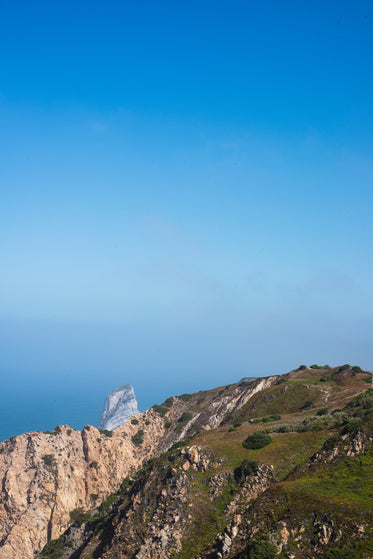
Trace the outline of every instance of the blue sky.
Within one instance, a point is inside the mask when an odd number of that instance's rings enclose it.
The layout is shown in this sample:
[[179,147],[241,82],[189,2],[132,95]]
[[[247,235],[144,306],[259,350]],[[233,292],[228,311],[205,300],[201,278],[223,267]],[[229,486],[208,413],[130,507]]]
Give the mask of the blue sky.
[[[373,195],[373,6],[369,1],[123,2],[33,2],[0,0],[0,356],[0,372],[4,380],[2,409],[10,422],[16,394],[24,396],[25,419],[18,429],[28,429],[47,421],[49,410],[37,424],[31,404],[50,398],[56,423],[96,422],[105,394],[121,384],[132,382],[143,409],[171,394],[233,382],[243,376],[285,372],[303,362],[353,363],[372,370],[372,241],[371,222]],[[87,419],[76,416],[78,405]]]

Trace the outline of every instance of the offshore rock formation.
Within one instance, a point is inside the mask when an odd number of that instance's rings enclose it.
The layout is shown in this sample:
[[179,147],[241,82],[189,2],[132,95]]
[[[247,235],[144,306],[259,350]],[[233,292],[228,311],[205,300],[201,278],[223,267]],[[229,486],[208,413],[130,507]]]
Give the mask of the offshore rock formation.
[[100,429],[112,430],[118,428],[134,415],[139,413],[133,387],[127,384],[117,388],[107,396],[105,401],[104,406],[98,427]]

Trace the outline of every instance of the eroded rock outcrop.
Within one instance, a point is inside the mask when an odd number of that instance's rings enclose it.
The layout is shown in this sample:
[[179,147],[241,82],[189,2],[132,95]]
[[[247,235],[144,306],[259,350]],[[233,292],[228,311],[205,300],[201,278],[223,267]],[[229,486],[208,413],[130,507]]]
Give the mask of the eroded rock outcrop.
[[98,427],[100,429],[112,430],[118,428],[134,415],[139,413],[133,387],[127,384],[117,388],[108,395],[105,400],[104,406]]
[[[181,398],[172,398],[169,407],[161,407],[161,413],[155,408],[134,416],[122,426],[112,432],[107,430],[110,423],[100,422],[105,428],[100,430],[88,425],[81,432],[62,425],[51,432],[25,434],[0,443],[0,559],[12,559],[19,557],[30,559],[43,548],[48,541],[57,537],[64,532],[71,522],[70,513],[75,509],[88,510],[99,504],[111,493],[116,491],[125,477],[140,467],[145,460],[161,453],[193,430],[209,430],[222,422],[227,414],[240,407],[255,394],[274,383],[275,376],[241,386],[234,385],[222,395],[219,389],[207,392],[201,410],[197,411],[199,395],[187,402]],[[111,399],[107,407],[106,420],[121,398],[119,392],[113,391],[120,397]],[[183,415],[186,409],[194,410],[187,414],[188,420],[183,422]],[[126,391],[132,404],[131,389]]]
[[[114,431],[101,432],[93,426],[87,426],[80,432],[65,426],[58,427],[51,433],[43,433],[35,432],[15,437],[0,444],[0,478],[1,482],[0,503],[0,559],[31,558],[51,539],[58,537],[71,523],[70,512],[78,508],[87,510],[103,500],[111,493],[117,490],[124,477],[141,465],[144,459],[155,454],[160,440],[164,433],[164,421],[154,412],[150,410],[142,414],[138,414],[137,425],[128,423]],[[143,431],[143,443],[138,447],[132,442],[132,438],[140,429],[145,427],[145,421],[149,424]]]

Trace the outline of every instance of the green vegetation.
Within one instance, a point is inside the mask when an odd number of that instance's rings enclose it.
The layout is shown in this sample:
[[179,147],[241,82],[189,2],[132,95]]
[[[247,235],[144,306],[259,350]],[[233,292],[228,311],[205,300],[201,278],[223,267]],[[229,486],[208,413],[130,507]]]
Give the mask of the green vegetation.
[[234,470],[234,478],[237,484],[241,485],[245,482],[247,478],[256,473],[258,469],[258,462],[256,461],[246,459],[242,461],[241,465]]
[[56,460],[54,455],[52,454],[49,454],[42,456],[42,459],[46,468],[50,470],[52,468],[56,465]]
[[138,425],[139,422],[138,419],[134,418],[131,419],[131,424],[134,425]]
[[313,385],[309,382],[302,379],[296,380],[289,379],[287,383],[276,384],[263,391],[257,393],[239,410],[233,413],[233,421],[244,421],[254,417],[259,418],[264,416],[289,414],[297,412],[305,406],[307,402],[317,405],[318,402],[322,401],[322,393],[318,387]]
[[355,397],[347,404],[346,409],[353,408],[361,407],[364,409],[368,409],[373,408],[373,389],[368,389],[368,390],[360,394]]
[[310,496],[331,499],[335,504],[346,505],[359,505],[364,510],[369,511],[371,506],[373,495],[373,455],[371,451],[366,454],[352,458],[345,457],[336,463],[328,463],[320,465],[316,471],[309,474],[303,473],[299,479],[288,482],[293,492],[296,488],[302,496],[306,493]]
[[142,429],[139,429],[136,434],[131,437],[131,439],[132,443],[136,446],[139,446],[143,444],[143,440],[144,432]]
[[152,409],[162,417],[163,417],[168,413],[174,402],[174,398],[170,397],[165,400],[161,405],[155,404]]
[[183,394],[178,397],[179,399],[180,400],[184,402],[188,402],[192,397],[194,395],[190,394]]
[[188,412],[183,412],[183,413],[178,420],[178,423],[186,423],[192,419],[193,417],[192,413]]
[[313,406],[313,401],[311,400],[306,400],[306,401],[302,407],[304,409],[305,409],[309,408]]
[[171,428],[173,424],[172,425],[172,421],[166,421],[164,424],[165,429],[169,429]]
[[260,431],[258,431],[249,436],[243,441],[242,446],[247,449],[259,449],[263,448],[272,442],[272,440],[270,436]]
[[170,412],[169,411],[169,408],[163,405],[159,405],[155,404],[152,409],[162,417],[164,417],[166,413]]
[[263,423],[274,422],[280,420],[281,420],[281,415],[277,414],[274,414],[268,417],[266,416],[262,418],[255,421],[255,423]]
[[99,430],[101,434],[106,436],[107,437],[112,437],[113,433],[112,431],[104,429],[105,430]]
[[46,544],[40,557],[44,557],[50,559],[58,559],[63,556],[64,552],[63,548],[64,542],[63,534],[61,537],[55,540],[52,540]]
[[273,559],[277,556],[278,551],[275,545],[268,540],[264,539],[253,539],[250,543],[249,547],[246,551],[246,553],[242,558],[251,559]]
[[317,415],[319,416],[323,416],[328,414],[328,408],[324,407],[325,408],[321,408],[317,411]]
[[189,445],[192,439],[192,437],[189,437],[175,443],[170,447],[169,451],[172,451]]
[[92,461],[89,465],[89,467],[92,469],[96,469],[97,471],[98,467],[98,462],[96,460]]
[[166,399],[162,405],[166,407],[171,408],[174,402],[174,398],[172,397],[170,397]]
[[90,512],[84,512],[81,508],[77,508],[70,512],[70,519],[72,523],[77,523],[79,526],[91,520],[91,516]]

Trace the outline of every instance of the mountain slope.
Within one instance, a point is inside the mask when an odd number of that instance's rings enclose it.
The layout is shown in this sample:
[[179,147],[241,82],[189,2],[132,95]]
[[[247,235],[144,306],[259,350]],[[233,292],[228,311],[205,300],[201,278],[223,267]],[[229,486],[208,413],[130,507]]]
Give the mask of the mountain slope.
[[[264,390],[253,393],[258,384],[242,384],[219,390],[221,398],[226,398],[225,410],[212,430],[208,423],[200,423],[208,407],[213,424],[217,421],[212,412],[220,406],[214,398],[199,412],[196,407],[203,396],[195,395],[186,398],[190,411],[176,411],[183,400],[173,401],[168,413],[174,434],[185,413],[195,414],[179,432],[190,434],[197,431],[191,440],[181,441],[148,463],[131,479],[126,479],[118,492],[88,516],[81,516],[60,539],[49,543],[41,556],[51,558],[155,558],[203,559],[225,557],[231,559],[241,557],[328,557],[370,557],[373,553],[373,519],[370,512],[373,493],[373,454],[372,449],[373,391],[368,388],[372,375],[350,367],[332,369],[307,369],[272,378]],[[259,433],[269,436],[270,442],[260,448],[244,448],[241,444]],[[285,414],[271,413],[280,405]],[[247,390],[251,385],[251,397],[247,399]]]
[[242,407],[254,394],[267,388],[277,380],[275,376],[239,386],[235,385],[168,399],[163,404],[131,418],[126,424],[112,432],[99,430],[89,425],[80,432],[65,426],[58,426],[51,432],[23,434],[0,443],[0,559],[11,559],[18,556],[30,559],[51,539],[58,537],[71,523],[70,513],[76,509],[89,510],[96,503],[101,503],[109,494],[118,489],[124,477],[139,468],[145,460],[162,453],[174,443],[191,432],[213,428],[220,424],[228,413]]

